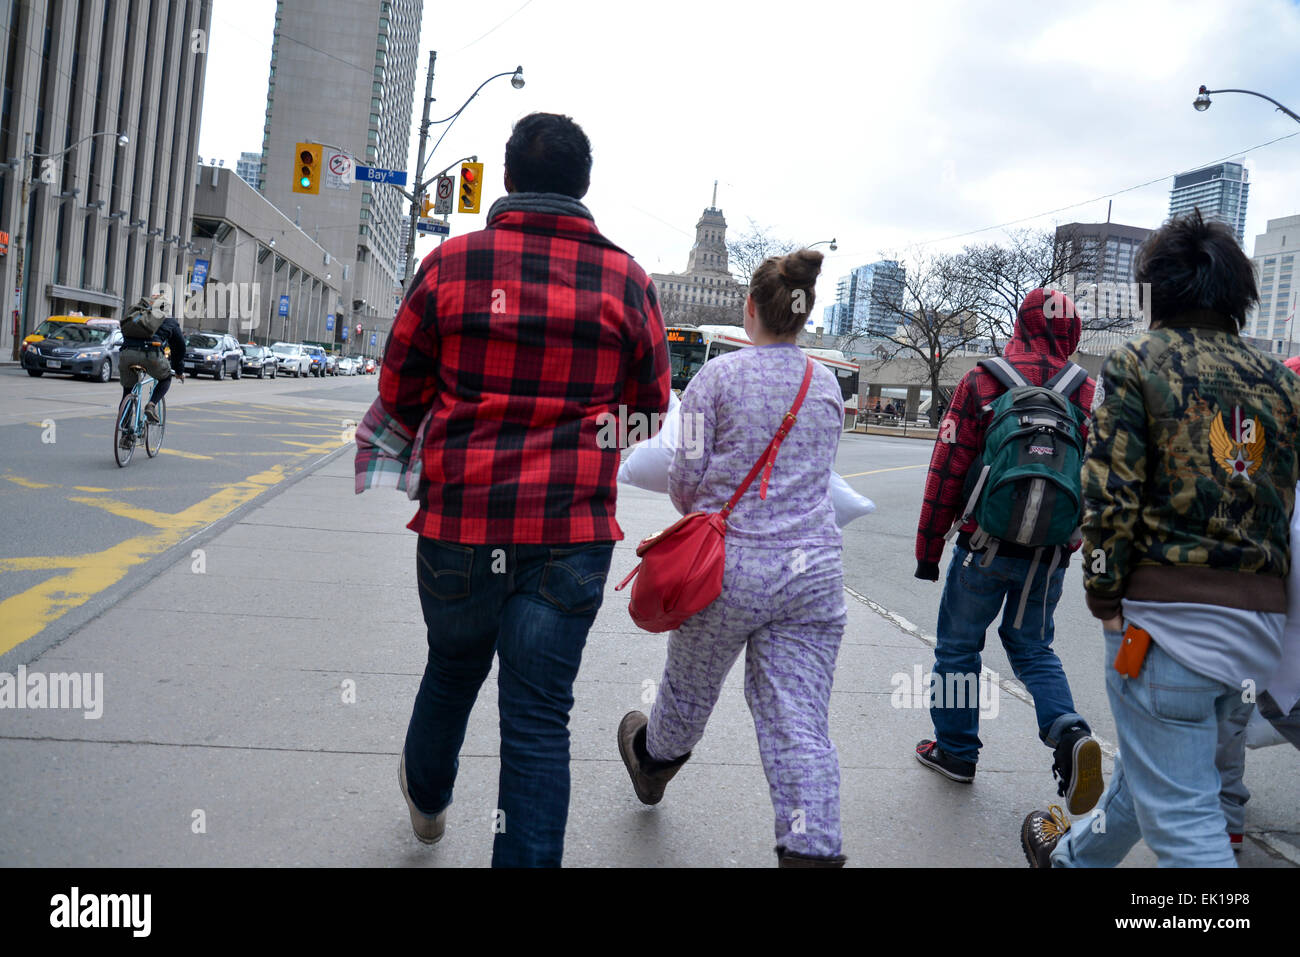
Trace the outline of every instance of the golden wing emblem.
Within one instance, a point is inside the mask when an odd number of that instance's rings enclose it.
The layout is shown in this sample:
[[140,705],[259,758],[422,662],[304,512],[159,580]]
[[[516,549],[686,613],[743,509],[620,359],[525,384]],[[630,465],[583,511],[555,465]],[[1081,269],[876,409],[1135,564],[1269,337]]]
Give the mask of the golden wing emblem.
[[1210,444],[1214,458],[1230,472],[1234,472],[1235,450],[1235,444],[1230,437],[1221,415],[1216,415],[1213,420],[1210,431]]

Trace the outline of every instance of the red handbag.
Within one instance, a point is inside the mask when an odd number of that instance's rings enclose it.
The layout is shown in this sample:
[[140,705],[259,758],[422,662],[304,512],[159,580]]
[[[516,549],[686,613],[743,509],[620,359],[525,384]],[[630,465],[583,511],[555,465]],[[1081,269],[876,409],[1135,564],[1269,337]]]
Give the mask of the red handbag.
[[669,527],[645,539],[637,546],[636,553],[642,562],[614,589],[619,592],[635,578],[629,608],[634,623],[643,630],[656,633],[674,630],[686,620],[712,603],[721,594],[725,561],[725,536],[728,517],[761,470],[760,498],[765,499],[773,464],[782,442],[796,422],[797,414],[808,391],[813,372],[812,360],[808,359],[800,390],[776,434],[729,501],[720,511],[713,513],[699,511],[688,514]]

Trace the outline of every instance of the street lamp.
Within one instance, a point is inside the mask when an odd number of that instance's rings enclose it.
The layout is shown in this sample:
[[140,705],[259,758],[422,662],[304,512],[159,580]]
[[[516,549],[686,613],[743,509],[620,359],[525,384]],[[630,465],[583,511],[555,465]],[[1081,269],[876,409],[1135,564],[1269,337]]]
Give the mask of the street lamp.
[[[34,153],[31,148],[32,133],[24,133],[23,153],[19,160],[23,168],[18,225],[16,240],[17,251],[14,308],[15,318],[21,318],[21,326],[12,344],[12,358],[17,361],[20,351],[20,343],[29,334],[28,311],[25,307],[24,284],[26,229],[29,213],[32,178],[32,160],[52,160],[65,154],[85,142],[98,136],[116,136],[117,148],[124,148],[130,141],[126,134],[114,134],[110,130],[90,134],[59,151],[43,154]],[[79,193],[78,189],[72,195]]]
[[831,240],[827,241],[819,241],[809,245],[810,246],[804,247],[810,249],[817,245],[824,244],[829,244],[829,248],[832,252],[837,250],[836,238]]
[[1274,105],[1277,109],[1296,121],[1300,123],[1300,116],[1269,96],[1253,91],[1242,89],[1232,89],[1210,90],[1204,85],[1200,85],[1197,96],[1193,102],[1194,109],[1201,112],[1207,111],[1211,104],[1211,94],[1228,93],[1241,93],[1255,96],[1266,100]]

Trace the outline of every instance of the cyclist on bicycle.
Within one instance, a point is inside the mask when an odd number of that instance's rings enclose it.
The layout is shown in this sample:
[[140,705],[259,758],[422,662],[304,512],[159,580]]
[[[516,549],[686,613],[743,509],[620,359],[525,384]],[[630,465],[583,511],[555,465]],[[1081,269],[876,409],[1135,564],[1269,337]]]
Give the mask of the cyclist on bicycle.
[[179,382],[183,380],[183,361],[185,354],[185,344],[181,328],[174,318],[164,315],[167,303],[161,293],[148,298],[143,298],[129,309],[121,325],[121,330],[124,338],[119,357],[120,376],[124,396],[134,388],[139,377],[132,365],[141,365],[156,381],[150,398],[144,410],[146,416],[152,423],[160,422],[156,404],[167,394],[173,370]]

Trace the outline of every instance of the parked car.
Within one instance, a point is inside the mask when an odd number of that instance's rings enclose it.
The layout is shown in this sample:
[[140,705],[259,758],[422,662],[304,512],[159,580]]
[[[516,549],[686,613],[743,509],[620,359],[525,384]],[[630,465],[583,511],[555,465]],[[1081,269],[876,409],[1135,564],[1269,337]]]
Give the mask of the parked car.
[[344,376],[355,375],[355,364],[351,358],[345,356],[339,358],[337,362],[337,375]]
[[31,377],[39,377],[48,371],[106,382],[119,373],[119,355],[122,339],[118,320],[90,317],[57,316],[46,319],[23,342],[20,349],[20,362]]
[[222,380],[228,374],[237,379],[241,378],[243,353],[234,337],[221,332],[194,332],[185,336],[186,348],[183,371],[190,375],[210,375],[215,379]]
[[326,353],[322,347],[314,345],[302,345],[304,350],[310,358],[310,374],[323,377],[326,373],[327,364]]
[[377,364],[375,359],[371,358],[366,358],[364,368],[365,374],[375,374],[377,370]]
[[326,353],[326,373],[330,375],[338,375],[338,365],[339,357],[334,353]]
[[240,346],[243,353],[242,364],[242,371],[247,374],[255,375],[260,379],[269,377],[274,379],[278,372],[279,358],[270,348],[251,343]]
[[310,373],[310,357],[306,352],[303,345],[295,343],[278,342],[271,345],[271,350],[279,359],[279,372],[296,377],[300,377]]

